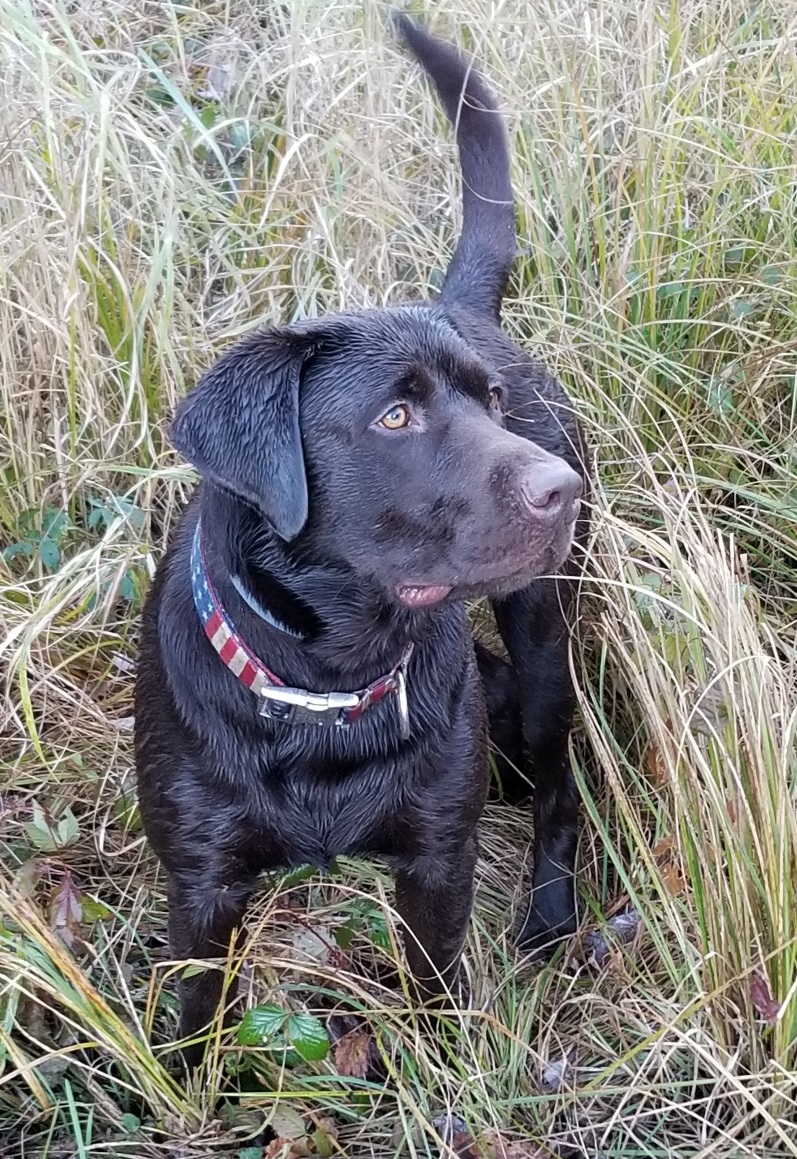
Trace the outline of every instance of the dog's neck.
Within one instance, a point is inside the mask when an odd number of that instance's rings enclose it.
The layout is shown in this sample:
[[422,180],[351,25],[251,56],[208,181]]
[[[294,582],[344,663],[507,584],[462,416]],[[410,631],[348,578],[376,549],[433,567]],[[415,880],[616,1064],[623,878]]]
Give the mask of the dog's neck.
[[415,612],[395,605],[375,585],[364,580],[340,563],[305,563],[301,546],[286,544],[269,529],[256,509],[217,487],[203,483],[199,505],[205,553],[213,584],[242,637],[263,662],[289,683],[325,690],[363,687],[396,665],[409,644],[422,645],[454,611],[453,607]]

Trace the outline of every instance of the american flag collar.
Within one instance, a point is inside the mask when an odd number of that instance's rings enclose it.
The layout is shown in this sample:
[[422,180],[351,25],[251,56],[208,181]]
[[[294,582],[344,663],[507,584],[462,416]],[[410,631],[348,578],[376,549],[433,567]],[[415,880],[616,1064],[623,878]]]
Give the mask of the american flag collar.
[[370,684],[367,688],[353,692],[316,693],[287,686],[256,657],[240,637],[217,595],[208,571],[201,530],[202,521],[198,520],[193,539],[190,560],[193,600],[205,634],[222,661],[245,686],[261,699],[260,715],[284,723],[347,727],[359,720],[363,714],[390,694],[395,694],[402,739],[409,739],[410,731],[406,685],[406,671],[414,646],[409,645],[398,664],[388,673]]

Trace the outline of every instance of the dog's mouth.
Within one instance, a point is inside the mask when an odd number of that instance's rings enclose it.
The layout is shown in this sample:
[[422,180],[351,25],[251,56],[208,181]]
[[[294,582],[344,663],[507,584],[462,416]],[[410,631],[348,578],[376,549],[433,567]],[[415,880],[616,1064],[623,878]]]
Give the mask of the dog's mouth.
[[573,540],[572,533],[574,524],[568,524],[567,535],[533,560],[522,559],[506,560],[502,566],[475,568],[460,576],[452,584],[404,583],[395,585],[394,591],[400,603],[411,609],[429,608],[441,603],[449,596],[456,600],[490,597],[502,597],[524,586],[543,575],[556,573],[570,554]]
[[410,608],[420,608],[432,606],[442,601],[451,591],[453,585],[422,585],[406,584],[396,586],[396,593],[401,603]]

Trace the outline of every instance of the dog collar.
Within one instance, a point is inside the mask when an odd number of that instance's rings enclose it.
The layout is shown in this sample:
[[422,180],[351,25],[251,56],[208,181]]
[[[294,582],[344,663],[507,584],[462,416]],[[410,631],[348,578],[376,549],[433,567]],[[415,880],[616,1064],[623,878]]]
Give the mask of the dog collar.
[[262,700],[260,715],[283,723],[347,727],[359,720],[363,714],[390,694],[397,695],[402,740],[410,736],[406,681],[406,669],[414,648],[409,644],[398,664],[388,673],[361,690],[350,692],[319,693],[287,686],[255,656],[238,634],[228,614],[222,606],[208,573],[201,531],[201,521],[197,521],[191,552],[191,573],[193,600],[206,636],[222,661],[244,685]]

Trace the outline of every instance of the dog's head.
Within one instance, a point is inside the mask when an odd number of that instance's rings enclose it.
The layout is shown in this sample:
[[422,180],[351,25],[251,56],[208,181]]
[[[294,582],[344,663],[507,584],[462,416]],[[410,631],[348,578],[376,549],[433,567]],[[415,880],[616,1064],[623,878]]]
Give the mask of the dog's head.
[[224,355],[178,409],[171,431],[173,444],[206,477],[257,508],[273,530],[306,558],[341,562],[406,606],[422,608],[445,599],[481,594],[502,595],[560,567],[570,551],[582,486],[580,476],[561,459],[503,428],[504,384],[442,315],[422,306],[334,317],[253,334]]

